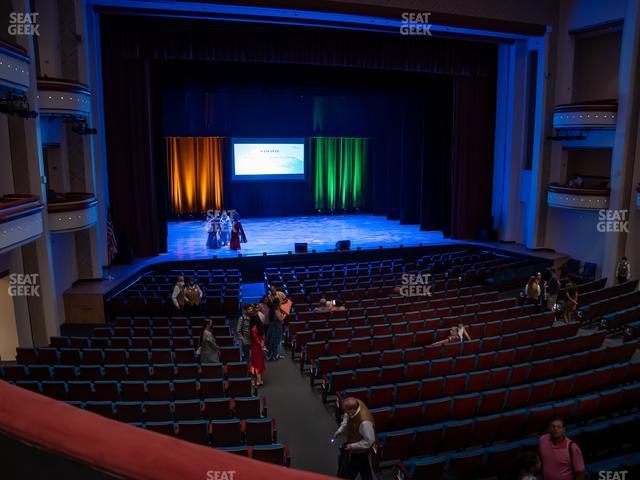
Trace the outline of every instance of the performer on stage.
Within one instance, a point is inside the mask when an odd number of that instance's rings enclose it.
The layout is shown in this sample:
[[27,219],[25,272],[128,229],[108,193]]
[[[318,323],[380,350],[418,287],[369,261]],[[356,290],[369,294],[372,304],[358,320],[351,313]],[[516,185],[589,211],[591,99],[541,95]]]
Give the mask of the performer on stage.
[[206,225],[206,229],[208,233],[207,241],[206,245],[208,249],[217,249],[221,247],[220,238],[220,223],[218,213],[217,211],[212,218],[207,221]]
[[225,210],[222,214],[220,221],[220,226],[221,234],[220,232],[221,245],[222,247],[229,245],[231,234],[232,226],[232,222]]
[[235,223],[236,221],[238,225],[238,231],[241,243],[247,243],[247,238],[244,230],[242,225],[240,221],[240,216],[238,212],[236,211],[235,210],[232,216]]
[[231,237],[230,242],[230,249],[237,251],[241,249],[240,241],[240,232],[241,224],[235,219],[232,223]]

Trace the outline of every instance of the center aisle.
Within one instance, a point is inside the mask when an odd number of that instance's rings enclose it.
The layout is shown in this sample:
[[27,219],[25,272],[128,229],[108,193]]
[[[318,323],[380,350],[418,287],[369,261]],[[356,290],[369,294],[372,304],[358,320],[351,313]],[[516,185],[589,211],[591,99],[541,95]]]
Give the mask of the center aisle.
[[278,441],[289,446],[292,458],[290,467],[335,476],[337,472],[337,462],[338,450],[331,445],[329,440],[337,427],[330,404],[323,405],[318,396],[310,387],[308,378],[301,373],[298,365],[288,358],[272,362],[266,362],[267,369],[264,375],[264,386],[259,389],[259,395],[268,398],[268,415],[277,420],[277,429]]

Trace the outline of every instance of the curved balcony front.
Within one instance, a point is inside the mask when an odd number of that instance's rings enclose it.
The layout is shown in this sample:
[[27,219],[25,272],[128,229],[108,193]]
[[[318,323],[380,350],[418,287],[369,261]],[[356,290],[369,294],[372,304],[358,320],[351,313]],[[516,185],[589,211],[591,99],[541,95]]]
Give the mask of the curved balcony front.
[[47,204],[49,227],[50,232],[55,233],[63,233],[76,231],[91,227],[96,224],[98,219],[97,206],[97,201],[94,195],[90,193],[74,192],[57,193],[48,198]]
[[609,202],[610,189],[602,187],[575,187],[561,186],[556,184],[552,184],[547,187],[548,192],[547,201],[549,206],[559,208],[583,210],[599,210],[608,208]]
[[9,195],[0,196],[0,253],[4,253],[37,239],[43,232],[42,214],[43,207],[38,196],[32,195],[9,194]]
[[638,186],[636,190],[636,205],[639,210],[640,208],[640,186]]
[[38,93],[40,112],[42,116],[59,116],[86,117],[90,116],[91,110],[91,95],[90,91],[86,85],[68,80],[62,79],[48,78],[38,78]]
[[0,88],[11,91],[15,93],[22,94],[26,93],[29,87],[29,64],[31,60],[25,49],[15,44],[0,40]]
[[553,121],[553,127],[556,129],[615,129],[616,125],[618,105],[616,100],[604,100],[597,101],[558,105],[554,108]]

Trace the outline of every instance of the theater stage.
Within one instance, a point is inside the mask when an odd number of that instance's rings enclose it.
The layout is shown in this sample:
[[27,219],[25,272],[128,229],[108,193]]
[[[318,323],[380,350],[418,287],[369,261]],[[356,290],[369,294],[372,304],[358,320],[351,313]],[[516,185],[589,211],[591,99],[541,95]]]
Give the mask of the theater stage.
[[314,248],[318,253],[335,249],[336,242],[340,240],[351,240],[351,249],[374,249],[380,246],[385,248],[456,243],[449,239],[445,239],[440,231],[421,231],[418,225],[400,225],[399,221],[389,220],[384,217],[367,214],[350,214],[348,215],[248,218],[241,220],[249,243],[242,244],[242,250],[238,252],[226,247],[214,250],[206,248],[207,233],[205,229],[205,223],[200,221],[173,221],[168,223],[168,252],[164,259],[177,259],[192,260],[212,258],[215,254],[218,258],[236,257],[239,253],[243,255],[285,254],[289,251],[294,251],[294,243],[307,242],[310,253]]

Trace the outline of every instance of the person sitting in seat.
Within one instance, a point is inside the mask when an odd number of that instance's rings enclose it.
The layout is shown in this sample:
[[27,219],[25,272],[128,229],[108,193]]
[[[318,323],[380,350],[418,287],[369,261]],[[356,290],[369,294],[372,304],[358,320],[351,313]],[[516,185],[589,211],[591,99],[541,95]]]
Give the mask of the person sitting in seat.
[[439,341],[432,344],[434,346],[443,345],[443,344],[460,342],[462,341],[460,336],[459,336],[457,327],[451,327],[449,332],[449,336],[445,339]]
[[467,329],[462,321],[458,321],[457,324],[457,334],[460,338],[462,340],[460,341],[471,340],[471,338],[467,330]]

